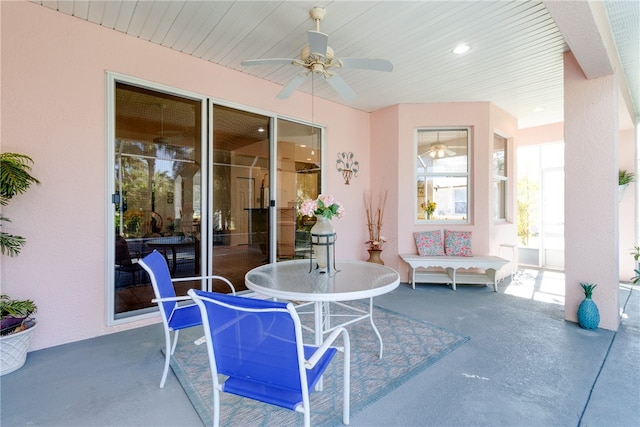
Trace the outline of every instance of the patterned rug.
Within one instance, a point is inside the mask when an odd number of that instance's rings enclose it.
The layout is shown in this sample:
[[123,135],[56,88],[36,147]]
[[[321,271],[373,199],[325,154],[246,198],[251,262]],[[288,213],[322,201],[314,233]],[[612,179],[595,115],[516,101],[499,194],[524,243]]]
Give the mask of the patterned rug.
[[[466,342],[469,338],[422,321],[412,319],[380,307],[374,307],[374,321],[382,336],[384,344],[383,359],[378,359],[379,342],[368,321],[360,321],[347,327],[351,341],[351,416],[355,415],[368,405],[382,397]],[[197,336],[197,327],[190,331],[183,331],[178,347],[171,362],[171,366],[192,403],[205,425],[212,425],[213,407],[212,384],[205,345],[195,346],[189,340]],[[221,392],[221,426],[290,426],[301,425],[303,421],[302,414]],[[333,426],[342,425],[342,353],[338,353],[324,375],[324,391],[311,393],[311,423],[315,426]],[[311,343],[314,339],[309,335],[304,342]],[[339,309],[332,306],[332,313],[336,314]],[[360,307],[366,309],[364,304]]]

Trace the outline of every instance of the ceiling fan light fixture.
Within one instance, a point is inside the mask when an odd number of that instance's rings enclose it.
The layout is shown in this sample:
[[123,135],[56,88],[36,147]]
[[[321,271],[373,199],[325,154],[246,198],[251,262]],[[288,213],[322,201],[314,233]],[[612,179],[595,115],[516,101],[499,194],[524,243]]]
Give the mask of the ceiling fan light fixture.
[[309,75],[321,75],[345,101],[351,101],[357,96],[352,88],[339,75],[331,71],[344,68],[391,72],[394,64],[385,59],[357,58],[336,58],[334,51],[328,44],[328,35],[320,31],[320,23],[325,16],[326,10],[320,7],[314,7],[308,12],[315,23],[315,30],[307,30],[308,42],[303,48],[299,59],[287,58],[271,58],[246,60],[241,62],[242,66],[265,65],[292,65],[301,67],[305,70],[298,74],[289,81],[277,95],[278,99],[286,99],[298,88]]
[[462,55],[468,52],[471,48],[470,44],[464,43],[460,43],[451,51],[455,54],[458,55]]

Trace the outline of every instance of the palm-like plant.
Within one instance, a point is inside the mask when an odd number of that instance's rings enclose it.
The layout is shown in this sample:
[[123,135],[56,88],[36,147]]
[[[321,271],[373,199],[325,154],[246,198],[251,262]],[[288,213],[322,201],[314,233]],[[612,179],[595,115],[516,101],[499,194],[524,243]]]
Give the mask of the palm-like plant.
[[626,185],[632,182],[634,182],[635,178],[634,174],[623,169],[619,169],[619,185]]
[[[640,246],[634,246],[633,250],[631,253],[636,263],[637,264],[640,259]],[[635,276],[631,278],[631,280],[633,284],[637,284],[640,280],[640,267],[639,265],[638,269],[634,269]]]
[[[31,168],[33,161],[30,157],[22,154],[12,153],[0,153],[0,205],[6,206],[10,200],[16,195],[24,193],[32,184],[39,184],[38,180],[30,174]],[[26,242],[24,237],[7,233],[0,231],[0,251],[2,255],[17,256]],[[8,218],[0,215],[0,226],[5,222],[11,222]]]

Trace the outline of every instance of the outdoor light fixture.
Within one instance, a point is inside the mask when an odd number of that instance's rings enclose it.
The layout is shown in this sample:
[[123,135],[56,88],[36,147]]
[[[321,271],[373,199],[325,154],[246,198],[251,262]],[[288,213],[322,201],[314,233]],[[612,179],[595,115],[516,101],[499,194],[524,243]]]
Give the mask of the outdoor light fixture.
[[465,43],[460,43],[454,48],[452,52],[457,55],[461,55],[468,52],[471,48],[470,45],[469,45]]

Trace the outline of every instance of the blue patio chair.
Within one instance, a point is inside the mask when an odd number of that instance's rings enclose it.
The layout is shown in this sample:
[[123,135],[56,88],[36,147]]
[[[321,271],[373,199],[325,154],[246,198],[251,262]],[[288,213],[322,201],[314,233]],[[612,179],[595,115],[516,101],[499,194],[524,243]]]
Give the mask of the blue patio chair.
[[[159,388],[164,388],[170,362],[170,357],[174,354],[180,330],[201,325],[202,321],[199,309],[195,304],[179,305],[179,301],[192,301],[189,296],[176,297],[173,282],[207,279],[224,281],[230,288],[232,293],[235,294],[235,289],[229,280],[220,276],[204,276],[175,279],[171,278],[166,260],[158,251],[155,250],[138,262],[140,266],[146,270],[151,280],[155,296],[152,301],[158,304],[165,332],[165,364]],[[172,344],[171,331],[174,331]]]
[[[304,414],[304,426],[310,426],[310,408],[309,395],[338,350],[344,352],[343,381],[343,424],[349,425],[350,365],[350,343],[347,331],[343,328],[335,328],[320,346],[303,345],[301,323],[293,304],[289,303],[206,292],[192,289],[187,292],[201,309],[213,384],[214,426],[220,426],[220,391],[260,401]],[[338,348],[331,344],[342,334],[343,348]],[[218,375],[226,376],[227,380],[221,383]]]

